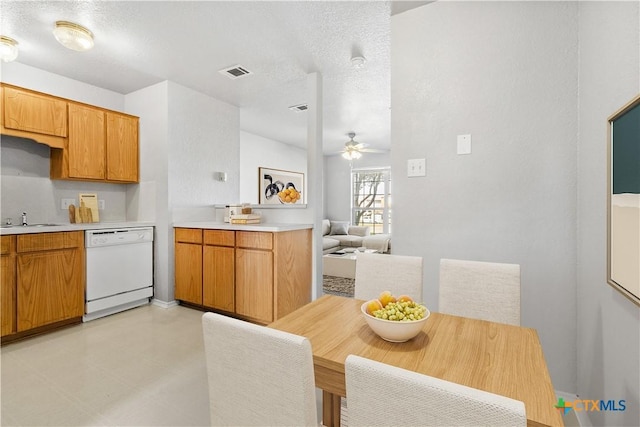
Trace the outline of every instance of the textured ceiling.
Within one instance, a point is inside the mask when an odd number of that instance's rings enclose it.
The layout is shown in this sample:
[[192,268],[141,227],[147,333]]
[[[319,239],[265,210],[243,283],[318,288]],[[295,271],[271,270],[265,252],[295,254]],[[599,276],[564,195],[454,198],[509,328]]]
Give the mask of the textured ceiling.
[[[287,106],[306,103],[306,73],[319,72],[323,75],[324,116],[323,149],[326,154],[339,151],[347,140],[346,133],[357,132],[356,140],[375,148],[388,149],[390,144],[390,16],[427,2],[343,1],[174,1],[160,2],[138,1],[15,1],[1,0],[0,5],[0,33],[18,40],[20,49],[18,62],[124,94],[167,80],[172,81],[239,107],[242,129],[271,139],[306,147],[306,113],[290,111]],[[56,20],[72,21],[88,27],[95,35],[95,46],[91,51],[81,53],[65,49],[53,38],[52,30]],[[249,69],[254,74],[235,80],[222,75],[217,71],[237,64]],[[357,70],[350,65],[350,57],[359,55],[368,58],[365,67]]]

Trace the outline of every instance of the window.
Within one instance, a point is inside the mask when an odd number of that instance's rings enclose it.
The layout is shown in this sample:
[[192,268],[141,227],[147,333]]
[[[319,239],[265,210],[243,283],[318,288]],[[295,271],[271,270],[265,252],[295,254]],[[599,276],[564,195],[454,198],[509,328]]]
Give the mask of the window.
[[379,168],[377,169],[357,169],[352,171],[351,178],[351,184],[352,195],[351,200],[352,220],[352,224],[360,226],[369,226],[371,230],[371,234],[391,233],[391,213],[390,168]]

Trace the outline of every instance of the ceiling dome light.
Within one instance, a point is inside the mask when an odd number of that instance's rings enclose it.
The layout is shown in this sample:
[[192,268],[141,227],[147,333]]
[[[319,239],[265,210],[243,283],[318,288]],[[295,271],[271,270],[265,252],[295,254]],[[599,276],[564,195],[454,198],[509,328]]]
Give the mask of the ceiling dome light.
[[365,58],[361,56],[356,56],[351,58],[351,65],[355,68],[363,68],[366,62],[366,58]]
[[57,21],[53,33],[58,42],[59,42],[64,46],[69,49],[77,51],[85,51],[90,49],[94,46],[93,35],[88,29],[77,24],[65,21]]
[[0,36],[0,59],[5,62],[9,62],[13,61],[17,58],[18,54],[18,42],[11,38],[4,36]]

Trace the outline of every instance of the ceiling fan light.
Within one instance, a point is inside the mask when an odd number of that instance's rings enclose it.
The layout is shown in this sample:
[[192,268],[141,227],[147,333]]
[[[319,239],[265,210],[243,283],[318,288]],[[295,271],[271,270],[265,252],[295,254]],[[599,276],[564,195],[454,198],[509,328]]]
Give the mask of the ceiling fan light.
[[353,160],[361,158],[362,154],[358,151],[354,150],[350,150],[342,153],[342,157],[348,160]]
[[9,62],[14,61],[17,57],[19,52],[18,49],[18,42],[11,38],[4,36],[0,36],[0,59],[5,62]]
[[67,48],[76,51],[85,51],[91,49],[94,45],[93,34],[87,29],[77,24],[66,21],[57,21],[53,33],[57,41]]

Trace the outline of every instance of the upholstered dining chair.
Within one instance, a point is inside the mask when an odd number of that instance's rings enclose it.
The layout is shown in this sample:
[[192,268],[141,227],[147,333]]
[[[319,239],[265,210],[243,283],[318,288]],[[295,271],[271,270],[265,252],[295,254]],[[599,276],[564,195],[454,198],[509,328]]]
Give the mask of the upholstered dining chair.
[[313,362],[310,342],[303,337],[213,313],[205,313],[202,318],[206,363],[208,377],[211,426],[318,426]]
[[515,325],[520,325],[520,268],[518,264],[495,263],[447,259],[441,259],[439,275],[439,304],[438,311],[449,314]]
[[524,403],[513,399],[425,375],[350,354],[345,361],[346,390],[349,427],[401,425],[406,426],[526,426],[527,421]]
[[354,298],[365,300],[377,298],[381,292],[388,290],[396,296],[403,295],[408,295],[418,302],[422,302],[423,288],[423,257],[370,253],[357,253],[354,289]]

